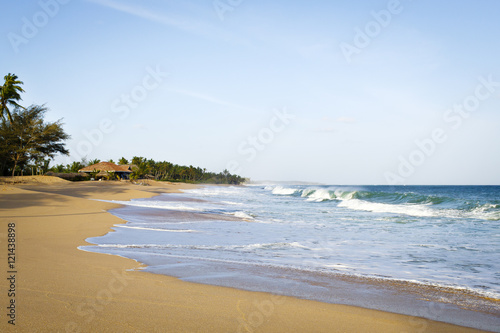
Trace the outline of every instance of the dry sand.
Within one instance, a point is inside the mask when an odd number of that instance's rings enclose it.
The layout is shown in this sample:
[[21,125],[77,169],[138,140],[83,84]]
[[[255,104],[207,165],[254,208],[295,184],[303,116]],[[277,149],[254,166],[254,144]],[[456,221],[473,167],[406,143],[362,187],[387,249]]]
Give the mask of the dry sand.
[[[16,331],[21,332],[407,332],[479,332],[475,330],[419,318],[348,306],[330,304],[262,293],[185,282],[175,278],[132,270],[142,267],[136,261],[116,256],[79,251],[76,247],[87,244],[84,239],[109,233],[113,225],[125,222],[105,211],[117,205],[88,199],[106,199],[123,200],[148,197],[167,191],[175,191],[192,185],[163,183],[143,186],[120,182],[85,182],[73,183],[49,177],[18,179],[17,185],[8,184],[0,179],[0,265],[2,273],[0,299],[1,316],[0,332]],[[15,274],[8,274],[7,235],[9,223],[15,223]],[[9,301],[15,299],[15,326],[8,323]],[[8,297],[10,282],[6,279],[11,275],[15,275],[15,297]]]

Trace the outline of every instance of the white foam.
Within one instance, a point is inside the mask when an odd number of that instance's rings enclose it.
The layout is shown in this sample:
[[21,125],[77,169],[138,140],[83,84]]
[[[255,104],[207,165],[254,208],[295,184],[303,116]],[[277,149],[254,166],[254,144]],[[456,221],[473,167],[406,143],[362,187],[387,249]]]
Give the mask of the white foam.
[[224,246],[224,248],[225,248],[233,250],[237,249],[248,250],[263,250],[267,249],[271,250],[284,249],[294,248],[309,249],[309,248],[297,242],[293,242],[289,243],[285,242],[280,242],[278,243],[258,243],[246,245],[242,245]]
[[253,217],[249,215],[244,212],[239,211],[234,213],[235,216],[238,217],[246,219],[254,219]]
[[498,205],[486,204],[469,211],[454,209],[432,209],[430,204],[425,204],[416,205],[408,204],[389,204],[372,202],[356,199],[346,199],[351,195],[346,195],[345,198],[339,198],[341,201],[338,206],[355,210],[368,211],[380,213],[392,213],[420,217],[436,217],[459,218],[465,218],[489,220],[495,221],[500,220],[500,211],[496,210]]
[[198,202],[196,207],[187,205],[183,203],[179,202],[152,201],[143,200],[131,201],[126,201],[104,200],[98,200],[100,201],[114,203],[127,206],[163,209],[169,210],[186,211],[199,211],[197,212],[205,211],[201,206]]
[[280,195],[291,195],[297,192],[298,190],[299,189],[287,188],[280,186],[276,186],[272,191],[273,194]]
[[169,232],[186,233],[190,233],[197,232],[199,231],[188,229],[168,229],[152,228],[140,227],[126,226],[118,225],[114,227],[116,227],[130,229],[142,230],[153,231]]
[[318,189],[313,192],[313,193],[309,195],[307,201],[322,202],[320,201],[332,200],[332,196],[329,190],[325,189]]
[[224,213],[228,215],[232,215],[236,217],[249,220],[253,220],[254,218],[254,217],[242,211],[235,211],[237,212],[232,212]]
[[490,203],[483,205],[478,207],[474,209],[469,213],[471,217],[479,218],[480,219],[491,220],[495,221],[500,220],[500,211],[498,210],[499,206],[500,205],[488,204]]
[[98,247],[109,248],[144,248],[183,249],[206,250],[217,250],[240,251],[267,250],[265,249],[272,250],[293,248],[310,249],[297,242],[286,243],[285,241],[280,243],[259,243],[244,245],[188,245],[166,244],[101,244],[97,245]]
[[358,192],[354,191],[345,191],[338,189],[334,191],[335,195],[336,198],[340,199],[349,200],[353,199],[354,195]]
[[343,200],[339,203],[338,207],[343,207],[355,210],[359,210],[375,212],[382,213],[392,213],[423,217],[430,217],[438,215],[436,211],[431,210],[428,206],[424,205],[398,205],[379,203],[370,202],[357,199],[351,199],[349,200]]
[[244,204],[239,202],[225,201],[221,201],[221,203],[229,205],[238,205],[240,206]]
[[182,192],[199,195],[206,196],[218,196],[222,194],[231,195],[235,194],[236,193],[240,190],[240,188],[232,186],[226,187],[228,186],[208,186],[210,187],[206,187],[195,189],[181,190]]

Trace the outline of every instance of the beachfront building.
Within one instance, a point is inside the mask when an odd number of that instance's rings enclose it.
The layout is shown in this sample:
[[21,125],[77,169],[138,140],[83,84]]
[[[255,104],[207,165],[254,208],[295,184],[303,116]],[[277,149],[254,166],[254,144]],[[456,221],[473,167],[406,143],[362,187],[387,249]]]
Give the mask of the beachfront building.
[[109,162],[99,162],[101,163],[94,164],[78,170],[79,173],[85,173],[90,175],[94,178],[97,179],[101,178],[112,179],[120,178],[118,179],[129,179],[130,175],[133,171],[132,169],[132,165],[117,165],[113,163]]

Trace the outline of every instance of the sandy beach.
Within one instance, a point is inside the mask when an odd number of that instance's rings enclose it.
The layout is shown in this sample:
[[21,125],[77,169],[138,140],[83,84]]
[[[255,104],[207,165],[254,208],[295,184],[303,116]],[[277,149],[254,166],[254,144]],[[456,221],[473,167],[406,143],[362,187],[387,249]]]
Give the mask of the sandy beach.
[[[85,239],[107,234],[113,225],[126,222],[106,212],[118,205],[89,199],[122,200],[150,197],[164,192],[174,192],[194,185],[174,183],[152,183],[148,186],[131,184],[127,182],[81,182],[73,183],[49,177],[27,177],[23,182],[16,184],[0,183],[0,259],[2,272],[0,305],[2,309],[0,331],[33,332],[480,332],[476,330],[419,318],[348,306],[330,304],[262,293],[185,282],[173,277],[141,272],[142,265],[131,259],[77,250],[78,246],[87,245]],[[8,245],[15,243],[15,262],[9,268]],[[13,240],[8,237],[9,225],[15,230]]]

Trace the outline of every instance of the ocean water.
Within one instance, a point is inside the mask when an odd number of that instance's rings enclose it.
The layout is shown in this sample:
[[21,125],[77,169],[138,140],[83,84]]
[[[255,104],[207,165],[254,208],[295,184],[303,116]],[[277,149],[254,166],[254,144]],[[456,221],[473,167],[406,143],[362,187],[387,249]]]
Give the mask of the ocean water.
[[124,206],[110,212],[129,222],[114,227],[115,232],[87,240],[96,245],[83,247],[84,250],[120,255],[146,263],[148,271],[175,276],[190,281],[277,293],[327,302],[355,305],[425,317],[495,331],[500,328],[500,186],[365,186],[253,185],[249,186],[208,186],[186,191],[182,194],[163,194],[154,198],[115,202]]

